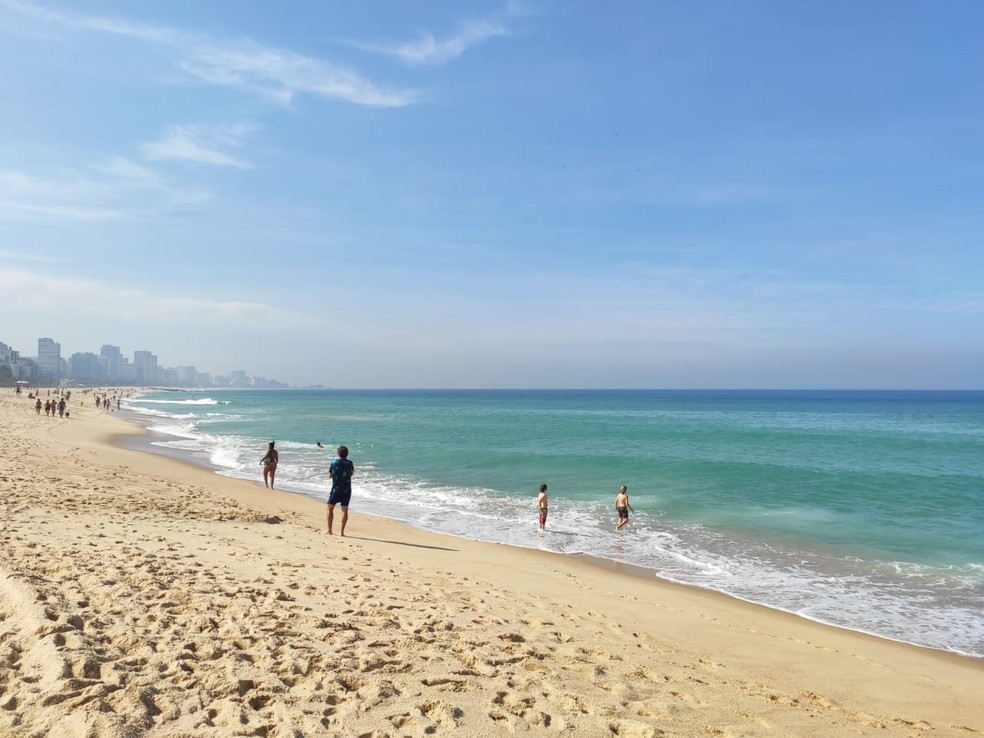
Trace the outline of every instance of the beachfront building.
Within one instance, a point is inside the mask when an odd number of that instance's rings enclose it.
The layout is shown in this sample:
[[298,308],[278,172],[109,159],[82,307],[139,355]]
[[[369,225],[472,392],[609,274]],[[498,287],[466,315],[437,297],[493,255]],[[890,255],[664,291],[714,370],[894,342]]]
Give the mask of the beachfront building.
[[121,369],[129,361],[122,354],[120,347],[112,345],[102,345],[100,352],[100,358],[105,378],[112,382],[121,379]]
[[43,384],[56,385],[61,376],[62,372],[61,345],[49,337],[43,337],[38,339],[37,365],[39,370],[39,381]]
[[133,385],[138,384],[137,379],[137,369],[135,365],[127,360],[120,368],[117,378],[113,381],[117,383],[125,385]]
[[17,379],[13,367],[17,356],[17,352],[4,343],[0,341],[0,386],[11,386]]
[[193,366],[181,366],[174,368],[174,370],[178,386],[195,386],[197,381],[197,369]]
[[159,376],[158,357],[150,351],[135,351],[133,362],[135,369],[135,381],[139,384],[155,384],[159,382]]
[[98,355],[90,352],[76,352],[68,360],[61,358],[61,344],[50,338],[39,338],[38,343],[38,355],[37,360],[20,356],[20,352],[0,341],[0,386],[8,386],[18,381],[27,382],[35,386],[67,386],[71,383],[90,385],[108,384],[114,386],[162,385],[188,387],[289,388],[287,384],[263,377],[251,376],[244,370],[235,370],[228,376],[214,376],[206,372],[199,372],[195,366],[162,367],[158,365],[158,357],[150,351],[135,351],[133,363],[123,356],[119,346],[103,344]]
[[21,357],[18,351],[0,341],[0,367],[6,367],[7,371],[1,373],[11,382],[26,381],[32,384],[36,383],[38,379],[38,368],[36,363],[27,357]]
[[105,377],[102,361],[100,357],[90,352],[73,353],[69,362],[69,373],[72,380],[79,384],[100,384]]
[[279,381],[258,376],[255,376],[250,379],[252,388],[271,389],[285,389],[290,386]]

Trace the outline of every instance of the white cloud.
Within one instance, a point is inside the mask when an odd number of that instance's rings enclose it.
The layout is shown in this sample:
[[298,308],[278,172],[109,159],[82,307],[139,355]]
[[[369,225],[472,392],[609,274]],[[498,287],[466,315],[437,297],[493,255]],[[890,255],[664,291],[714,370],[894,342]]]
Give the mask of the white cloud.
[[110,159],[108,163],[101,168],[102,172],[110,176],[137,183],[156,185],[160,182],[158,175],[154,170],[125,158],[117,156]]
[[456,34],[443,40],[438,40],[430,32],[424,32],[418,40],[399,44],[356,43],[352,44],[366,50],[394,56],[409,64],[426,65],[440,65],[460,56],[468,49],[491,38],[508,35],[508,29],[501,23],[485,19],[476,19],[464,22]]
[[322,60],[247,41],[235,43],[211,43],[198,45],[188,49],[188,56],[178,63],[183,70],[209,83],[246,89],[283,104],[290,104],[296,95],[303,93],[374,107],[401,107],[417,102],[418,95],[410,90],[384,90],[357,73]]
[[95,220],[112,220],[122,218],[124,214],[117,210],[81,207],[66,205],[38,205],[21,202],[0,200],[0,213],[5,211],[9,214],[19,213],[30,216],[51,216],[61,219],[90,221]]
[[0,7],[23,14],[47,23],[69,26],[77,29],[115,34],[152,42],[162,43],[173,42],[176,36],[175,32],[169,29],[122,20],[105,18],[96,16],[88,16],[46,8],[36,3],[21,2],[17,0],[0,0]]
[[57,172],[50,180],[44,180],[22,172],[7,170],[0,172],[0,213],[10,217],[52,217],[71,220],[104,220],[121,218],[122,213],[102,198],[92,196],[91,188],[84,178],[72,171]]
[[302,317],[262,302],[245,299],[227,300],[168,295],[157,287],[141,288],[126,287],[112,281],[58,274],[53,266],[46,265],[29,269],[0,269],[0,315],[16,315],[19,319],[4,326],[0,339],[27,354],[40,335],[50,335],[62,343],[63,357],[77,351],[91,351],[108,342],[129,349],[149,349],[158,354],[163,365],[192,364],[204,370],[226,372],[233,368],[247,368],[253,373],[286,378],[284,372],[298,370],[289,359],[300,340],[329,329],[327,323],[308,315]]
[[209,193],[199,187],[178,187],[161,180],[154,171],[121,157],[114,157],[105,164],[86,173],[73,169],[56,169],[39,176],[15,170],[0,170],[0,216],[31,220],[48,220],[101,221],[121,219],[174,207],[193,205],[209,199]]
[[242,138],[246,131],[245,126],[215,127],[200,125],[169,126],[161,139],[143,144],[142,149],[146,157],[153,160],[176,159],[228,167],[247,168],[251,165],[243,159],[233,156],[225,149],[242,147]]
[[216,85],[239,88],[283,104],[290,104],[295,96],[302,93],[374,107],[400,107],[414,103],[418,96],[414,91],[403,89],[389,90],[379,86],[355,72],[324,60],[257,43],[251,40],[233,41],[194,35],[170,28],[143,24],[123,19],[113,19],[54,10],[13,0],[0,0],[0,7],[23,14],[45,23],[64,26],[80,31],[110,34],[135,39],[155,45],[173,56],[179,68],[202,81]]
[[141,289],[123,288],[95,280],[34,273],[17,270],[0,270],[0,306],[4,312],[15,309],[56,316],[62,323],[70,319],[81,322],[98,319],[137,324],[146,322],[180,325],[195,323],[206,325],[222,324],[243,325],[253,321],[268,321],[272,323],[289,319],[288,314],[262,303],[243,301],[220,301],[197,298],[159,296]]

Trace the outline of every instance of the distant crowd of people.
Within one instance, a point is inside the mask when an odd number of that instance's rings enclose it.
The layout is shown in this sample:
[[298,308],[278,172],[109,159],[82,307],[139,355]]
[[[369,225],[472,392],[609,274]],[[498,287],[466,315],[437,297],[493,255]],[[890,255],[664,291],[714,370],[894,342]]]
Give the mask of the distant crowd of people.
[[[28,399],[35,399],[36,401],[33,406],[38,416],[43,412],[46,417],[55,417],[70,418],[69,402],[72,396],[72,389],[61,389],[47,390],[46,399],[42,402],[40,389],[36,389],[28,394]],[[104,394],[94,394],[93,400],[96,407],[109,411],[116,411],[121,409],[121,395],[114,393],[111,398],[108,392]],[[15,394],[22,395],[22,386],[16,386]],[[84,389],[81,394],[89,394],[90,390]]]
[[[40,390],[36,390],[28,395],[28,399],[35,399],[36,401],[33,406],[38,416],[40,416],[43,410],[45,416],[50,417],[58,416],[63,418],[71,416],[68,407],[68,402],[71,397],[71,390],[63,391],[56,390],[55,395],[51,397],[51,390],[48,390],[48,396],[43,403],[40,396]],[[17,394],[20,394],[20,387],[17,387]]]

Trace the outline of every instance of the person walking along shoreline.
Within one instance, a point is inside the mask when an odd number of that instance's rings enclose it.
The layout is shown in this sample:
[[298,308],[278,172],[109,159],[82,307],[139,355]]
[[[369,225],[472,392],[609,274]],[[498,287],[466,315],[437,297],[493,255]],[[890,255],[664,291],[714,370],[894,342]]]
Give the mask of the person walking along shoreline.
[[279,460],[279,453],[275,448],[275,442],[271,441],[268,445],[268,448],[260,462],[263,467],[263,477],[265,486],[273,490],[276,471]]

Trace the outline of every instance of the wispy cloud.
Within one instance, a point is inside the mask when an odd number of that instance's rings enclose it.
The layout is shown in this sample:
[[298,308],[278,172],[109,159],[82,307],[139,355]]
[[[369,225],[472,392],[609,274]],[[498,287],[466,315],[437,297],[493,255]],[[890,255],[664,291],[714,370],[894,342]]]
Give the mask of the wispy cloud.
[[[108,317],[114,320],[135,323],[146,322],[182,324],[188,320],[213,324],[228,323],[236,325],[253,320],[283,320],[292,317],[282,311],[262,303],[243,301],[222,301],[194,298],[157,295],[142,289],[121,288],[107,283],[90,279],[37,274],[21,270],[0,270],[0,290],[4,294],[3,301],[18,305],[23,309],[65,316],[78,315],[86,319]],[[125,311],[120,310],[121,305],[127,306]]]
[[18,212],[28,215],[41,216],[52,216],[59,219],[80,220],[110,220],[122,218],[124,214],[117,210],[81,207],[66,205],[42,205],[13,201],[0,200],[0,213],[4,210]]
[[121,156],[115,156],[105,163],[94,168],[94,176],[100,178],[93,183],[108,197],[131,204],[142,202],[154,209],[199,205],[210,200],[212,196],[210,191],[200,186],[180,185],[167,180],[156,170]]
[[75,172],[60,172],[49,181],[18,171],[0,170],[0,212],[10,217],[51,218],[74,220],[110,220],[122,217],[122,213],[103,200],[91,196],[89,184]]
[[8,249],[0,249],[0,259],[6,263],[17,262],[39,263],[52,264],[65,263],[66,259],[36,253],[26,250],[20,251],[16,251]]
[[242,147],[242,137],[248,132],[245,126],[218,127],[201,125],[177,125],[168,127],[161,139],[143,144],[142,149],[145,156],[152,160],[175,159],[226,167],[249,168],[250,164],[245,160],[232,154],[227,150]]
[[84,172],[74,169],[57,169],[40,175],[13,170],[0,170],[0,216],[29,220],[105,221],[116,220],[168,208],[198,204],[209,199],[211,194],[199,187],[179,187],[162,180],[153,170],[121,157],[115,157],[104,164]]
[[412,90],[383,88],[354,71],[319,58],[301,55],[288,50],[261,44],[251,40],[219,39],[191,34],[171,28],[144,24],[127,20],[101,17],[56,10],[16,0],[0,0],[0,7],[23,14],[43,23],[67,27],[77,31],[103,33],[135,39],[152,44],[170,54],[178,67],[188,74],[210,84],[236,88],[285,104],[290,104],[299,93],[374,107],[402,107],[416,102],[419,96]]
[[472,19],[461,24],[456,33],[444,39],[439,39],[429,32],[425,32],[415,41],[393,44],[365,42],[351,42],[354,46],[365,50],[393,56],[408,64],[423,65],[439,65],[444,64],[460,56],[468,49],[492,38],[508,35],[508,28],[500,22],[488,19]]
[[187,49],[188,55],[178,63],[185,72],[212,84],[241,88],[286,105],[290,104],[298,94],[310,94],[326,98],[343,100],[356,104],[379,107],[402,107],[418,101],[418,94],[411,90],[388,90],[380,87],[353,71],[316,58],[300,55],[290,51],[269,47],[248,40],[237,42],[199,44]]
[[[163,364],[192,363],[226,371],[231,367],[248,365],[255,368],[270,356],[286,355],[301,337],[290,326],[304,325],[304,331],[311,331],[311,323],[273,305],[249,299],[216,299],[175,295],[173,289],[127,287],[116,281],[59,274],[56,266],[44,265],[33,268],[0,268],[0,315],[31,315],[31,326],[46,326],[42,332],[62,340],[63,354],[94,349],[109,339],[117,345],[151,349],[159,354]],[[11,325],[2,339],[25,351],[36,341],[34,329]],[[258,331],[269,336],[260,356],[250,339]]]
[[0,7],[31,17],[42,22],[73,27],[78,30],[110,33],[157,43],[176,43],[178,35],[171,29],[142,24],[122,19],[113,19],[96,16],[90,16],[48,8],[33,2],[22,2],[18,0],[0,0]]
[[104,175],[133,184],[148,186],[159,186],[160,178],[156,171],[148,167],[117,155],[111,159],[105,164],[98,168]]

